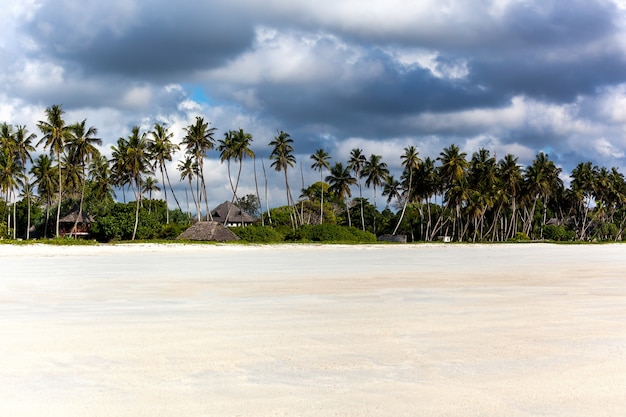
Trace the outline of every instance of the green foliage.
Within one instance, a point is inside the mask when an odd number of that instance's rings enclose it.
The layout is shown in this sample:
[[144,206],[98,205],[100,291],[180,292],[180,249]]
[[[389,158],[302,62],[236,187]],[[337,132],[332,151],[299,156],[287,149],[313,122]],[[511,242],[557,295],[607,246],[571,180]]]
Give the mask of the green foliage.
[[613,223],[608,223],[604,222],[597,226],[594,231],[594,237],[599,240],[606,241],[613,241],[619,238],[619,229],[617,225]]
[[530,238],[526,233],[522,232],[517,232],[513,238],[509,240],[517,242],[524,241],[530,241]]
[[9,239],[10,237],[10,231],[7,226],[6,222],[0,222],[0,239]]
[[369,232],[364,232],[356,228],[345,227],[329,224],[323,224],[321,225],[304,225],[286,236],[286,240],[295,241],[330,242],[357,243],[371,243],[376,242],[376,236]]
[[286,234],[284,228],[274,228],[267,226],[250,226],[246,227],[233,227],[229,229],[244,241],[252,243],[276,243],[284,241]]
[[576,238],[576,234],[573,230],[568,230],[564,227],[559,225],[546,225],[543,230],[543,234],[545,238],[550,240],[557,241],[571,241]]

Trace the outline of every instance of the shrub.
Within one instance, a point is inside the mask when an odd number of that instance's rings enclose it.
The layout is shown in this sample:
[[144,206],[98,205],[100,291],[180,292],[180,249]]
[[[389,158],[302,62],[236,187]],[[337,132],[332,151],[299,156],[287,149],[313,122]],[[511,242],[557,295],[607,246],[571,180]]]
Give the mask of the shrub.
[[359,229],[352,227],[346,227],[329,224],[323,224],[314,226],[304,225],[291,233],[285,238],[288,240],[299,241],[328,242],[361,243],[371,243],[376,242],[376,236],[369,232],[365,232]]
[[517,241],[515,242],[524,241],[529,241],[530,239],[528,235],[526,233],[522,232],[517,232],[515,236],[509,240],[512,241]]
[[543,234],[545,238],[550,240],[557,241],[569,241],[575,239],[575,231],[568,230],[564,227],[559,225],[546,225],[543,230]]
[[250,226],[246,227],[233,227],[229,229],[246,242],[257,243],[275,243],[284,241],[285,237],[286,236],[277,229],[267,226]]

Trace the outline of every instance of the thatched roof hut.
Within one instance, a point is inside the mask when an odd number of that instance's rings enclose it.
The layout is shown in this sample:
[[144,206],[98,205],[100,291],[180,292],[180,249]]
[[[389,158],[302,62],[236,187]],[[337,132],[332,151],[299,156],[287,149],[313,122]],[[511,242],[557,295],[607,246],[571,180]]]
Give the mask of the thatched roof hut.
[[176,239],[202,241],[216,241],[221,242],[239,240],[240,238],[220,223],[215,221],[201,221],[195,223],[179,236]]
[[[83,211],[74,210],[59,219],[59,231],[62,236],[69,235],[80,236],[84,237],[89,235],[90,227],[94,221],[92,217]],[[76,230],[74,230],[74,226],[76,223]]]
[[236,205],[226,200],[225,202],[217,206],[211,213],[213,220],[227,226],[247,226],[259,221],[248,214]]

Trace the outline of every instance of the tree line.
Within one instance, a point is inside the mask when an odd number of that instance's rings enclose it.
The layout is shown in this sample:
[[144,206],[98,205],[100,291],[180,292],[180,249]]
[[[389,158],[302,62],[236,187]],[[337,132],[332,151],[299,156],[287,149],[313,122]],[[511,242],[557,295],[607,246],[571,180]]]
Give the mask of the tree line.
[[[522,166],[515,155],[508,154],[499,160],[486,149],[480,149],[469,156],[454,144],[443,149],[437,157],[421,159],[416,145],[407,146],[400,157],[402,171],[399,178],[391,174],[381,155],[365,155],[362,149],[353,148],[347,161],[331,163],[332,157],[323,149],[316,150],[307,162],[300,162],[302,182],[299,195],[294,198],[290,177],[297,164],[293,140],[287,132],[281,131],[270,141],[269,167],[283,175],[286,205],[269,209],[266,162],[261,158],[265,194],[261,197],[255,152],[251,148],[253,137],[242,129],[227,131],[220,140],[216,138],[216,129],[200,115],[185,129],[180,145],[173,142],[174,133],[164,124],[156,123],[147,132],[136,126],[112,146],[110,159],[103,156],[97,128],[88,126],[86,120],[67,124],[62,106],[54,105],[45,109],[45,118],[37,123],[40,136],[19,125],[0,124],[0,195],[2,199],[2,221],[7,234],[17,238],[18,213],[26,218],[24,232],[20,237],[30,238],[32,212],[36,214],[44,236],[60,236],[59,222],[62,211],[73,208],[81,213],[118,197],[114,190],[121,190],[124,203],[134,200],[134,219],[131,239],[135,239],[142,213],[152,211],[152,194],[162,190],[164,204],[153,206],[163,211],[165,223],[187,221],[212,220],[204,169],[206,159],[215,151],[221,162],[226,164],[233,203],[259,216],[262,226],[298,228],[308,224],[335,224],[358,228],[376,234],[406,235],[412,241],[431,241],[446,235],[456,241],[503,241],[522,238],[564,240],[621,240],[626,222],[626,181],[617,168],[598,167],[590,162],[581,162],[571,172],[571,184],[566,188],[561,178],[562,171],[541,151],[529,166]],[[178,175],[185,188],[186,211],[172,186],[167,165],[181,148],[185,155],[177,164]],[[255,193],[240,197],[239,190],[243,164],[246,159],[253,159]],[[303,164],[319,172],[319,182],[305,186]],[[363,186],[373,190],[373,203],[363,196]],[[381,212],[377,208],[378,197],[386,198],[387,207]],[[37,146],[42,146],[45,152],[32,159]],[[170,198],[177,209],[170,210]],[[111,208],[98,210],[104,215]]]

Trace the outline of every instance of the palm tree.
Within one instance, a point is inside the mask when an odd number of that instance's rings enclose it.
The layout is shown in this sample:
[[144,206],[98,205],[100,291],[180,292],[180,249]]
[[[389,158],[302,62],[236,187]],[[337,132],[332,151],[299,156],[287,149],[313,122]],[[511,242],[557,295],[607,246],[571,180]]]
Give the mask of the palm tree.
[[[221,161],[227,160],[229,180],[233,193],[232,204],[236,201],[239,205],[239,200],[237,196],[237,192],[240,180],[243,162],[244,157],[254,157],[255,155],[253,151],[250,147],[252,140],[252,135],[245,132],[242,128],[237,131],[232,130],[225,134],[225,140],[220,140],[217,150],[221,152],[220,157]],[[234,186],[233,186],[230,168],[230,159],[236,160],[238,163],[238,172],[236,181]],[[230,205],[224,223],[226,225],[230,214]]]
[[540,237],[543,238],[543,225],[545,221],[548,200],[552,194],[562,187],[562,181],[559,177],[561,169],[556,167],[547,154],[540,152],[530,166],[527,166],[524,172],[524,186],[526,191],[528,203],[531,204],[531,208],[526,217],[524,232],[530,236],[533,225],[533,219],[535,212],[537,202],[541,197],[543,201],[544,211],[543,215],[544,219],[541,225]]
[[510,223],[507,231],[505,231],[504,239],[513,238],[517,232],[517,216],[516,212],[517,208],[517,198],[521,191],[523,180],[521,168],[518,162],[518,158],[508,153],[498,164],[498,176],[500,180],[501,187],[506,199],[510,201],[510,208],[511,212]]
[[53,105],[45,110],[47,120],[38,122],[38,127],[44,136],[40,140],[37,145],[44,143],[44,149],[50,148],[50,153],[56,157],[58,172],[58,194],[56,222],[56,229],[55,236],[59,237],[59,225],[63,184],[62,173],[61,154],[64,149],[66,142],[72,139],[72,133],[70,127],[65,122],[63,118],[64,111],[62,109],[61,105]]
[[343,200],[346,206],[346,209],[349,227],[352,226],[348,200],[351,195],[351,191],[350,187],[356,183],[356,179],[350,174],[350,168],[344,168],[343,163],[337,162],[331,169],[329,174],[324,180],[329,183],[329,191],[333,192],[339,199]]
[[81,170],[80,174],[81,188],[81,192],[78,215],[77,214],[73,230],[76,232],[79,219],[82,215],[86,183],[86,164],[95,158],[101,155],[95,145],[102,146],[102,140],[93,136],[97,135],[97,129],[93,127],[86,128],[86,119],[81,122],[70,126],[73,136],[68,143],[69,155],[73,155],[71,159],[77,163]]
[[31,155],[31,152],[35,152],[35,148],[31,143],[37,138],[35,133],[30,134],[26,126],[21,125],[16,128],[14,136],[14,144],[15,154],[20,161],[23,169],[22,177],[24,181],[24,196],[27,200],[28,210],[28,216],[26,236],[27,241],[30,237],[30,226],[31,204],[32,191],[29,182],[29,180],[26,169],[26,165],[28,161],[33,162]]
[[93,197],[101,201],[108,199],[115,195],[112,183],[112,173],[109,162],[105,156],[101,155],[96,155],[91,161],[89,165],[89,176],[91,179],[91,192]]
[[[200,201],[203,194],[206,206],[207,217],[213,220],[209,208],[208,199],[203,170],[204,164],[204,159],[209,151],[213,149],[215,145],[215,140],[213,137],[216,128],[209,128],[209,123],[205,122],[203,118],[198,116],[195,123],[185,128],[186,134],[182,141],[186,148],[187,153],[194,157],[200,173],[196,176],[196,181],[200,180],[198,188],[198,200]],[[200,192],[201,185],[202,195]]]
[[141,191],[142,189],[142,175],[150,173],[150,155],[148,149],[148,142],[146,133],[140,133],[140,127],[135,126],[127,139],[121,138],[118,141],[118,147],[113,147],[114,161],[114,165],[121,168],[128,173],[131,185],[136,196],[136,204],[135,221],[133,231],[132,240],[135,240],[139,217],[139,209],[142,203]]
[[34,176],[34,180],[33,185],[37,187],[37,191],[40,197],[45,200],[46,212],[46,220],[44,228],[44,237],[47,237],[47,228],[49,221],[50,207],[52,206],[53,196],[58,187],[58,180],[53,173],[57,168],[53,166],[52,161],[49,156],[45,154],[40,154],[33,162],[33,166],[31,167],[30,174]]
[[[442,162],[439,168],[439,173],[443,186],[446,203],[448,211],[454,203],[456,215],[453,222],[453,231],[452,235],[455,235],[456,227],[457,223],[460,219],[460,207],[467,193],[467,182],[465,178],[469,167],[469,163],[466,159],[466,153],[460,151],[459,147],[453,144],[448,147],[444,148],[437,159]],[[459,238],[461,237],[461,233],[459,233]]]
[[419,158],[419,153],[415,147],[411,145],[411,146],[405,148],[404,153],[401,157],[403,167],[409,174],[409,181],[407,189],[405,192],[404,202],[402,210],[401,215],[395,228],[393,234],[395,235],[404,217],[407,205],[410,199],[412,193],[413,187],[412,181],[413,179],[413,173],[418,167],[421,162]]
[[149,176],[145,179],[145,181],[142,188],[142,193],[148,194],[149,206],[149,212],[151,212],[152,204],[152,196],[153,192],[160,191],[160,187],[156,184],[158,184],[158,180],[153,177]]
[[[311,155],[311,159],[314,161],[310,168],[320,171],[320,182],[322,182],[324,168],[329,169],[330,167],[329,162],[328,162],[331,158],[329,154],[325,150],[320,148],[315,151],[315,153]],[[320,224],[324,223],[323,222],[323,210],[324,196],[323,187],[322,187],[320,207]]]
[[362,186],[361,181],[362,175],[362,171],[367,161],[365,155],[363,155],[362,150],[357,148],[351,150],[350,158],[348,162],[348,168],[353,171],[358,182],[359,190],[360,211],[361,219],[362,230],[365,231],[364,206],[363,207]]
[[179,150],[179,146],[171,142],[173,135],[165,125],[158,123],[154,123],[154,130],[150,132],[148,151],[153,161],[153,169],[159,168],[161,174],[166,208],[166,223],[169,224],[169,209],[167,191],[165,184],[166,179],[173,196],[178,207],[182,211],[171,184],[167,170],[166,161],[172,161],[172,154]]
[[598,167],[589,162],[579,163],[573,170],[571,175],[572,179],[571,186],[572,190],[579,200],[582,208],[580,235],[580,239],[585,239],[588,226],[586,223],[587,218],[591,207],[594,202],[594,195],[597,194],[597,180],[599,172]]
[[294,150],[292,145],[293,141],[288,133],[280,131],[278,135],[273,138],[275,139],[268,144],[273,147],[273,149],[269,157],[272,161],[271,166],[278,172],[282,171],[284,173],[287,201],[287,205],[291,206],[293,210],[292,226],[295,230],[297,213],[289,186],[287,171],[289,167],[293,168],[296,162],[296,158],[293,154]]
[[[9,207],[10,200],[13,200],[13,238],[16,239],[16,199],[15,190],[23,184],[23,170],[20,161],[13,156],[9,147],[5,146],[0,149],[0,189],[5,195],[5,207]],[[11,225],[10,218],[10,211],[9,214],[7,225]]]
[[196,210],[197,220],[200,221],[200,202],[196,198],[193,187],[192,182],[193,178],[199,173],[197,162],[191,155],[187,155],[185,159],[179,162],[178,169],[180,172],[180,179],[183,180],[186,178],[188,179],[189,185]]
[[[379,155],[371,154],[370,157],[365,164],[363,168],[363,174],[366,178],[365,184],[368,188],[373,185],[374,193],[374,207],[377,212],[376,199],[376,192],[378,187],[384,184],[389,174],[387,164],[382,161],[382,157]],[[376,216],[374,216],[374,220],[373,229],[375,235],[376,233]]]
[[391,201],[395,199],[395,200],[399,201],[402,196],[402,189],[403,187],[401,182],[397,180],[394,176],[390,174],[386,178],[383,187],[382,195],[387,197],[387,204],[391,203]]

